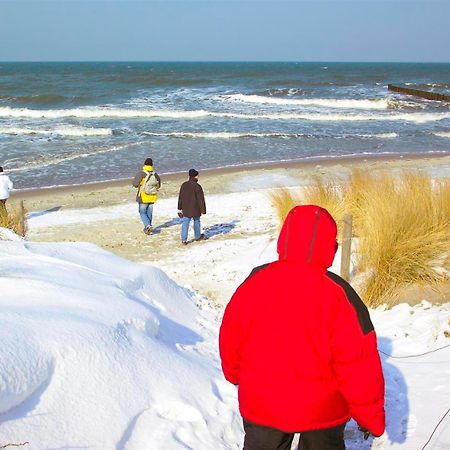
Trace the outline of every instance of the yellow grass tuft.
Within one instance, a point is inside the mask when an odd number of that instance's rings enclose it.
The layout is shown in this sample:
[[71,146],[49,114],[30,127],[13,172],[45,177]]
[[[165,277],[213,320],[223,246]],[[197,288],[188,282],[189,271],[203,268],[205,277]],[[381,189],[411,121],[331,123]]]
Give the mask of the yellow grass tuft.
[[9,228],[9,219],[7,211],[5,206],[1,201],[0,203],[0,227],[7,228]]
[[[353,170],[347,182],[339,186],[332,182],[316,178],[313,184],[305,190],[303,204],[316,204],[328,209],[340,226],[345,213],[353,214],[353,234],[358,237],[358,253],[356,271],[366,273],[366,280],[362,293],[363,300],[370,306],[394,302],[399,291],[409,285],[434,285],[448,280],[450,240],[450,179],[433,181],[429,176],[416,172],[402,172],[395,176],[382,173],[375,174],[367,171]],[[297,199],[290,190],[288,196],[272,197],[280,218],[282,217],[281,211],[289,210],[291,199]],[[279,208],[278,199],[283,206]]]
[[358,234],[360,236],[357,267],[361,271],[369,269],[371,273],[364,287],[363,296],[368,305],[376,306],[384,302],[394,302],[399,290],[408,285],[415,284],[422,285],[426,284],[431,285],[446,281],[447,276],[440,260],[444,260],[450,244],[450,213],[444,205],[447,181],[437,181],[433,184],[430,178],[420,173],[406,172],[400,175],[397,180],[384,176],[379,179],[366,173],[368,184],[362,209],[364,214],[356,221]]
[[26,212],[21,201],[8,211],[4,204],[0,202],[0,227],[9,228],[17,234],[24,237],[26,235],[27,229]]
[[303,204],[311,204],[320,206],[328,210],[329,213],[334,217],[338,224],[338,228],[340,231],[342,220],[346,212],[344,207],[343,194],[342,190],[335,182],[331,181],[324,182],[321,177],[318,176],[313,178],[313,182],[305,188],[303,196],[304,200]]
[[270,192],[269,193],[269,199],[274,206],[276,210],[277,216],[280,224],[283,224],[284,220],[291,209],[295,206],[300,204],[300,197],[294,193],[293,189],[283,188],[278,188]]

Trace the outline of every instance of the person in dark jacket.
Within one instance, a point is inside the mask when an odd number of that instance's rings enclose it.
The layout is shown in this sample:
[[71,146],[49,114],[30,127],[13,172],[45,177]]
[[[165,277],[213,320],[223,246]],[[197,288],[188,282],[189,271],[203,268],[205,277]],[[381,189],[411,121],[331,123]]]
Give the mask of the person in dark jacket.
[[[137,172],[133,180],[132,185],[139,190],[137,190],[136,200],[139,206],[139,213],[144,226],[144,234],[151,234],[153,230],[152,224],[153,212],[153,208],[154,204],[157,200],[158,196],[157,192],[161,186],[161,180],[158,174],[154,171],[152,158],[147,158],[141,171]],[[149,193],[144,192],[144,185],[148,179],[151,184],[153,181],[153,187]]]
[[326,209],[313,205],[293,207],[284,222],[278,241],[279,260],[255,269],[236,291],[226,308],[220,330],[219,344],[224,376],[230,382],[238,386],[239,408],[243,417],[245,433],[244,450],[261,450],[290,449],[295,432],[300,432],[299,450],[344,450],[345,446],[343,435],[345,424],[352,417],[365,432],[379,437],[385,430],[384,392],[384,379],[377,347],[377,338],[367,309],[352,287],[340,277],[326,270],[331,266],[337,247],[335,222]]
[[206,205],[203,190],[201,186],[198,182],[198,178],[199,172],[194,169],[189,169],[189,180],[182,184],[179,192],[178,203],[178,215],[182,219],[181,238],[182,244],[187,244],[188,232],[190,222],[193,218],[194,228],[194,236],[197,241],[206,239],[205,235],[201,233],[200,215],[206,214]]

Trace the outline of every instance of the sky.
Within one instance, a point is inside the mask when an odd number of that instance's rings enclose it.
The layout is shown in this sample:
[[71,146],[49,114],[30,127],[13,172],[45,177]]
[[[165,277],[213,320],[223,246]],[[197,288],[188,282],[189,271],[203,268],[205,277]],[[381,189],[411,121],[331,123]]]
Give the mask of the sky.
[[45,1],[39,0],[0,0],[0,61],[365,61],[450,62],[450,0],[382,0],[333,1],[207,0],[162,1],[72,0]]

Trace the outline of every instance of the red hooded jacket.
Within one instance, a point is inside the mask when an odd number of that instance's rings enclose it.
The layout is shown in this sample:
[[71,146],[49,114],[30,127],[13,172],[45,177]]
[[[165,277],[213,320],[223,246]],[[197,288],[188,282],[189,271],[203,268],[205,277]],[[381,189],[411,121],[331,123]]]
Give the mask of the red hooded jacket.
[[256,269],[237,290],[226,308],[220,331],[220,352],[225,379],[238,386],[240,412],[245,419],[256,424],[273,427],[288,432],[296,432],[327,428],[342,424],[352,417],[362,426],[377,436],[383,434],[385,427],[384,398],[384,380],[378,352],[375,332],[367,309],[350,285],[327,269],[332,263],[336,249],[336,223],[326,210],[317,206],[297,206],[291,210],[284,223],[278,241],[279,260]]

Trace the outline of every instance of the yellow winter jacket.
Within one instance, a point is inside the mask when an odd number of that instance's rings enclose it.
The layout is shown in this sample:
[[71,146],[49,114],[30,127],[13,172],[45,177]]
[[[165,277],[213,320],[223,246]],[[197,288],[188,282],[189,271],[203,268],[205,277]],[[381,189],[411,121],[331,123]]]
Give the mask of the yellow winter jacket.
[[152,172],[153,170],[153,166],[145,165],[144,165],[142,170],[142,174],[143,176],[139,184],[138,191],[138,196],[140,196],[141,202],[144,203],[155,203],[158,197],[158,194],[146,194],[142,189],[142,187],[145,181],[147,174],[144,172]]

